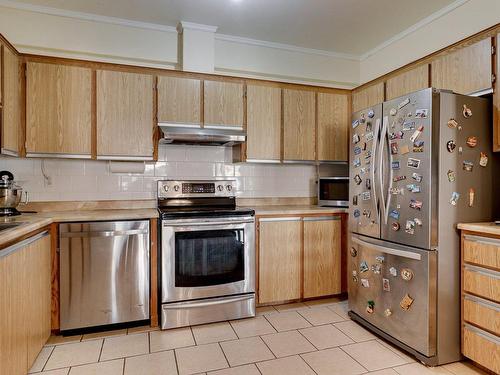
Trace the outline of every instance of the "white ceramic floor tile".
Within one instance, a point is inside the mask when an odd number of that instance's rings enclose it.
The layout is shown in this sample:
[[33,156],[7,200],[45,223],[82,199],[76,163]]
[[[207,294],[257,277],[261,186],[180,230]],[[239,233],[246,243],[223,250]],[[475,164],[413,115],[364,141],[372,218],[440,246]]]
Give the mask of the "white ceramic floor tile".
[[301,355],[301,356],[312,368],[318,375],[356,375],[365,373],[367,370],[339,348],[333,348],[325,350]]
[[228,364],[218,343],[209,344],[177,349],[175,350],[179,372],[181,375],[188,374],[194,374],[202,372],[217,370],[229,367]]
[[307,321],[313,325],[322,325],[332,323],[340,322],[346,320],[326,307],[314,307],[307,310],[302,310],[298,311],[300,315],[302,315]]
[[249,364],[247,365],[239,366],[211,372],[207,373],[210,375],[260,375],[260,373],[255,364]]
[[376,339],[377,337],[357,323],[353,321],[344,321],[346,322],[335,323],[334,326],[336,327],[347,335],[352,339],[357,342],[372,340]]
[[238,340],[222,342],[220,344],[231,367],[267,360],[276,358],[269,349],[259,337],[252,337]]
[[264,306],[262,307],[257,307],[256,310],[256,316],[268,315],[271,314],[279,312],[272,306]]
[[266,343],[276,357],[282,357],[299,354],[315,351],[316,349],[309,341],[297,331],[288,331],[263,336],[261,336],[262,340]]
[[486,372],[485,372],[478,368],[473,365],[472,363],[463,361],[465,362],[458,362],[452,363],[442,366],[444,368],[449,371],[455,375],[486,375]]
[[343,302],[339,302],[328,306],[328,308],[346,320],[350,320],[350,318],[348,315],[348,307],[347,303]]
[[55,347],[50,357],[45,366],[45,370],[49,370],[74,366],[96,362],[99,360],[99,356],[101,349],[103,339],[93,340],[85,342],[70,343],[63,345],[59,345]]
[[243,338],[262,335],[273,333],[277,332],[268,321],[262,316],[259,317],[251,318],[232,321],[230,323],[235,331],[239,338]]
[[403,375],[448,375],[453,374],[442,367],[427,367],[419,363],[412,363],[408,364],[402,366],[394,367],[394,369],[398,374]]
[[407,363],[411,363],[416,361],[415,357],[404,351],[385,341],[380,339],[377,339],[378,342],[384,346],[388,348],[394,352],[399,356],[404,359]]
[[215,323],[196,326],[192,326],[192,331],[196,342],[198,345],[217,342],[232,340],[238,338],[230,324],[227,322],[222,322],[218,323]]
[[113,330],[109,331],[92,333],[83,335],[82,340],[82,341],[86,341],[91,339],[102,338],[118,336],[122,336],[127,334],[127,329],[122,329],[118,330]]
[[150,348],[151,352],[167,350],[196,345],[190,328],[189,326],[184,328],[173,329],[167,330],[150,332]]
[[36,373],[38,375],[68,375],[70,370],[69,366],[68,368],[66,368],[54,370],[47,371]]
[[328,306],[342,302],[342,300],[338,298],[334,297],[330,298],[326,298],[313,300],[304,302],[307,306],[311,307],[320,306]]
[[28,373],[32,373],[41,372],[43,369],[54,348],[53,346],[47,346],[42,348],[31,368]]
[[292,303],[280,305],[275,306],[275,309],[280,312],[290,311],[294,311],[307,309],[310,307],[305,304],[300,302],[296,302],[298,303]]
[[125,359],[125,364],[124,375],[177,375],[177,369],[175,357],[173,351],[164,351],[155,353],[132,357]]
[[96,363],[74,367],[70,369],[69,375],[122,375],[123,373],[124,359],[115,360]]
[[318,326],[302,329],[300,330],[301,334],[305,336],[317,349],[321,350],[335,347],[348,344],[354,343],[354,341],[342,332],[332,325],[326,325],[322,326]]
[[278,314],[273,314],[265,317],[272,325],[278,332],[284,331],[305,328],[312,325],[304,319],[299,313],[295,311],[285,312]]
[[407,362],[391,350],[382,345],[375,340],[369,341],[342,346],[342,349],[368,370],[373,371],[379,370],[405,364]]
[[58,345],[62,344],[73,343],[81,341],[82,335],[66,336],[56,335],[58,336],[50,336],[46,344],[44,345],[49,346]]
[[379,370],[371,372],[368,373],[371,375],[398,375],[398,373],[393,369],[382,369],[384,370]]
[[298,356],[292,356],[283,358],[261,362],[257,363],[258,368],[263,375],[274,375],[278,374],[295,375],[312,375],[316,374],[312,370],[302,358]]
[[104,339],[104,343],[101,354],[100,361],[104,361],[114,359],[149,353],[149,348],[148,333],[139,333],[130,335],[114,337]]

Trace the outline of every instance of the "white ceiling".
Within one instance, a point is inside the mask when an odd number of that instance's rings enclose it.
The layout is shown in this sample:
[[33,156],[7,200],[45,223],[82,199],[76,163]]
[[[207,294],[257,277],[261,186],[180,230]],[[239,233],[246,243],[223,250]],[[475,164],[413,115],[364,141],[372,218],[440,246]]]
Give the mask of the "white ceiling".
[[417,23],[457,1],[453,0],[16,0],[17,3],[24,3],[86,13],[170,26],[176,26],[179,20],[217,26],[219,33],[303,47],[359,56],[367,52]]

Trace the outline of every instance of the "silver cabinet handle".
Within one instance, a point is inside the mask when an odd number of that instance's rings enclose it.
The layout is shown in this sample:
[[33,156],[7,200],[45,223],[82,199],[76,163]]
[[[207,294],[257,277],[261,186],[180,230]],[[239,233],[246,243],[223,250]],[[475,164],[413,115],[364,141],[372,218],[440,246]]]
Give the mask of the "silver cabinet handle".
[[500,339],[496,336],[478,328],[466,323],[464,323],[464,328],[481,337],[489,341],[498,344],[496,345],[500,345]]
[[420,254],[402,250],[392,249],[385,247],[369,243],[361,240],[355,237],[352,237],[352,241],[358,244],[359,245],[372,248],[384,253],[397,256],[411,259],[420,261],[421,260],[421,256]]
[[115,231],[98,231],[76,232],[64,232],[60,233],[60,237],[67,238],[76,238],[97,237],[104,237],[123,236],[138,235],[143,234],[147,234],[150,232],[146,229],[141,229],[139,230]]
[[489,245],[500,246],[500,239],[496,239],[492,238],[478,236],[472,235],[464,235],[464,239],[469,241],[472,242],[480,243]]
[[47,230],[37,234],[31,237],[17,243],[6,248],[2,250],[0,250],[0,258],[7,256],[19,250],[40,239],[50,234]]
[[301,219],[301,217],[274,217],[272,218],[260,218],[259,221],[262,222],[279,222],[296,221],[300,221]]
[[304,216],[303,221],[307,222],[324,221],[335,221],[340,220],[340,217],[338,216],[323,216],[319,217],[305,217]]
[[465,293],[464,298],[464,299],[478,304],[493,310],[500,312],[500,304],[477,297],[472,295],[466,294]]
[[475,273],[492,278],[496,279],[500,279],[500,272],[491,270],[484,268],[479,267],[470,265],[466,264],[468,265],[465,265],[464,269],[470,272]]
[[176,309],[174,310],[182,309],[186,309],[207,307],[216,305],[220,305],[243,301],[255,299],[253,293],[252,295],[240,296],[229,298],[224,298],[199,302],[193,301],[195,302],[184,302],[177,304],[178,303],[170,304],[163,304],[162,307],[163,310]]

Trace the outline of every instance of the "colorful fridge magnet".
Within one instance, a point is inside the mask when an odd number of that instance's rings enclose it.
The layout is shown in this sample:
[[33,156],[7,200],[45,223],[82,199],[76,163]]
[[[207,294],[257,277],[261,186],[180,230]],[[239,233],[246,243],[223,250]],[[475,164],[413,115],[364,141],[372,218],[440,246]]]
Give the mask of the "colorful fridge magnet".
[[366,133],[365,137],[366,141],[370,141],[373,140],[374,134],[373,136],[373,132],[369,132],[367,133]]
[[421,210],[423,203],[423,202],[417,200],[411,199],[410,202],[409,207],[417,210]]
[[372,154],[370,150],[368,150],[367,152],[366,150],[365,159],[367,159],[371,158]]
[[353,216],[356,218],[358,218],[361,214],[359,209],[355,209],[353,212]]
[[358,195],[354,195],[353,198],[352,202],[354,206],[358,205]]
[[422,220],[418,218],[414,218],[414,221],[416,225],[420,226],[424,225],[423,224]]
[[371,198],[371,194],[368,190],[367,192],[363,192],[361,195],[361,197],[363,201],[370,200]]
[[396,277],[398,276],[398,272],[396,268],[394,267],[390,267],[389,272],[392,275],[390,276]]
[[375,305],[374,301],[370,300],[368,301],[367,302],[366,312],[369,314],[373,314]]
[[472,110],[470,108],[469,109],[465,103],[463,106],[463,110],[462,112],[464,117],[466,118],[470,118],[472,115]]
[[447,122],[447,126],[452,129],[455,128],[457,128],[458,124],[458,122],[453,118],[449,118],[451,119]]
[[399,231],[400,227],[400,224],[397,222],[393,222],[391,226],[392,230],[397,231]]
[[414,130],[415,128],[415,121],[405,121],[403,124],[402,129],[403,131],[407,131]]
[[421,126],[416,130],[415,131],[410,138],[411,143],[412,142],[415,142],[419,137],[422,133],[424,129],[424,126]]
[[403,156],[404,155],[409,153],[409,149],[408,145],[404,145],[400,147],[400,152]]
[[448,170],[447,175],[448,181],[450,182],[454,182],[456,179],[456,175],[454,171],[450,170]]
[[408,158],[407,165],[410,168],[418,169],[421,161],[418,159],[412,158]]
[[361,177],[357,174],[354,176],[354,180],[357,185],[359,185],[363,182],[362,181]]
[[486,153],[480,152],[480,158],[479,165],[482,167],[486,167],[488,163],[488,157]]
[[459,154],[462,154],[463,153],[463,149],[462,146],[459,146],[458,151]]
[[356,167],[360,167],[361,165],[361,163],[360,158],[356,158],[353,162],[353,165],[356,169]]
[[417,141],[413,143],[413,152],[423,152],[424,141]]
[[408,281],[412,280],[414,276],[414,274],[412,270],[408,268],[403,268],[401,271],[401,276],[403,280]]
[[404,180],[406,180],[406,176],[404,175],[400,175],[402,176],[397,176],[393,178],[393,182],[398,182]]
[[469,161],[463,161],[463,170],[465,171],[472,172],[473,170],[473,162]]
[[469,138],[468,136],[466,143],[469,147],[473,148],[477,146],[478,141],[476,136],[470,136]]
[[359,134],[355,133],[352,137],[352,140],[353,144],[357,144],[360,140],[360,138]]
[[355,146],[357,147],[354,147],[354,155],[359,155],[362,151],[360,147],[359,146]]
[[410,98],[406,98],[405,100],[401,102],[398,106],[398,109],[401,109],[410,103]]
[[366,288],[369,288],[370,286],[369,280],[364,278],[361,278],[361,285]]
[[415,230],[415,222],[411,220],[407,220],[406,223],[405,228],[405,232],[409,234],[413,235]]
[[389,193],[393,195],[404,195],[404,190],[403,188],[391,187],[393,188],[389,188]]
[[386,317],[390,317],[392,315],[392,311],[388,308],[384,310],[384,316]]
[[452,194],[449,202],[450,202],[451,205],[456,206],[458,202],[460,195],[458,192],[452,192]]
[[417,109],[415,112],[415,117],[418,118],[427,118],[428,114],[428,109]]
[[352,128],[355,129],[359,124],[360,123],[359,120],[354,120],[352,123]]
[[374,112],[373,110],[369,110],[367,115],[369,118],[373,118],[374,116]]
[[367,143],[365,141],[362,146],[362,150],[365,151],[366,151],[367,147]]
[[390,140],[394,140],[403,139],[404,135],[405,134],[401,131],[397,131],[399,132],[390,133],[389,136],[389,138]]
[[398,161],[393,161],[391,164],[391,168],[394,170],[399,170],[400,168],[400,162]]
[[398,146],[397,142],[391,142],[390,146],[391,154],[394,155],[398,154]]
[[372,122],[370,121],[368,121],[366,125],[366,132],[371,132],[372,130]]
[[407,293],[403,298],[400,303],[400,306],[403,310],[408,311],[414,301],[414,299]]
[[455,150],[456,146],[456,142],[453,140],[449,140],[446,144],[447,151],[451,153]]
[[351,257],[355,257],[357,256],[357,252],[356,248],[352,247],[350,249],[350,253]]
[[375,274],[380,274],[381,272],[381,265],[379,264],[373,264],[371,267],[371,271]]
[[473,207],[474,203],[475,194],[475,190],[474,188],[470,188],[469,191],[469,207]]
[[377,263],[383,264],[385,260],[385,257],[383,256],[376,256],[375,259]]
[[369,269],[368,265],[366,261],[361,261],[360,265],[359,269],[360,267],[360,273],[363,273],[368,271]]
[[371,210],[365,209],[363,211],[363,216],[367,218],[370,218],[371,216]]
[[391,291],[390,287],[390,283],[389,279],[385,278],[383,278],[382,281],[383,291],[389,292]]
[[409,184],[407,185],[406,186],[407,190],[413,193],[420,193],[421,191],[421,189],[419,185],[413,184]]
[[421,182],[423,178],[423,176],[417,173],[412,173],[412,179],[413,179],[418,182]]
[[366,120],[365,115],[366,114],[362,113],[359,120],[360,124],[366,123],[365,122]]
[[367,190],[371,190],[371,179],[366,179],[365,182],[365,186]]
[[391,116],[395,116],[397,114],[397,110],[395,108],[391,108],[389,112]]
[[390,210],[389,216],[395,220],[398,220],[400,215],[400,213],[396,210],[392,210],[391,212]]
[[354,270],[352,272],[352,279],[354,283],[357,283],[358,281],[358,277],[357,272],[358,271]]

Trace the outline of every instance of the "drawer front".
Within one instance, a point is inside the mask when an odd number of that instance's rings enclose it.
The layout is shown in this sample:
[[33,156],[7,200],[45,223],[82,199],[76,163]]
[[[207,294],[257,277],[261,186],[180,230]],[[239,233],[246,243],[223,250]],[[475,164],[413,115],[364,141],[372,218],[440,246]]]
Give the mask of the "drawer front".
[[500,239],[489,238],[471,235],[464,235],[464,241],[463,256],[464,262],[480,265],[500,270]]
[[471,359],[481,365],[497,373],[500,373],[500,342],[499,338],[484,331],[478,329],[469,325],[465,324],[463,328],[463,347],[462,349],[463,355]]
[[492,271],[473,266],[466,265],[464,268],[463,279],[463,285],[464,291],[496,302],[500,302],[500,272]]
[[471,323],[484,329],[496,334],[496,335],[500,336],[500,305],[477,297],[467,295],[464,296],[463,315],[464,321]]

